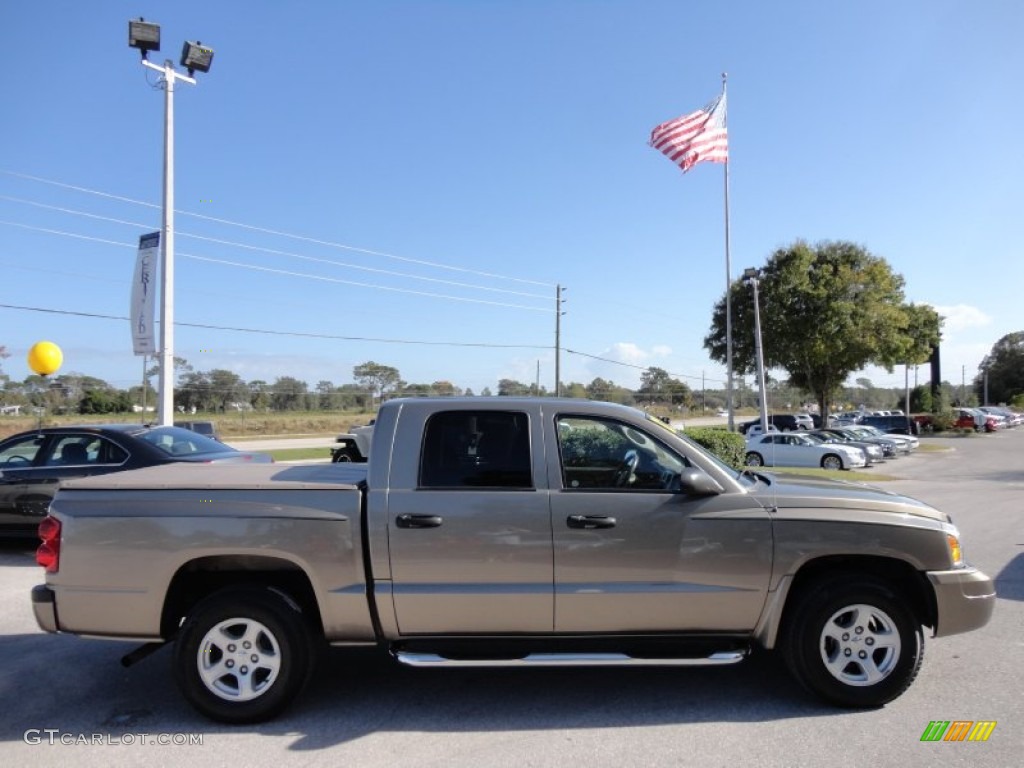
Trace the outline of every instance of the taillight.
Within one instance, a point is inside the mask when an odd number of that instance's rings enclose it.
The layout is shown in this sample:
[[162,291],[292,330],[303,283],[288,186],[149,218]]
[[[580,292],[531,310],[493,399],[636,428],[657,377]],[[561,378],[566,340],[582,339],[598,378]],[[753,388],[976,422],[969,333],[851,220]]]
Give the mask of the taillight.
[[43,519],[38,528],[38,534],[42,542],[36,553],[36,560],[37,564],[44,567],[47,573],[56,573],[59,567],[61,524],[57,518],[48,516]]

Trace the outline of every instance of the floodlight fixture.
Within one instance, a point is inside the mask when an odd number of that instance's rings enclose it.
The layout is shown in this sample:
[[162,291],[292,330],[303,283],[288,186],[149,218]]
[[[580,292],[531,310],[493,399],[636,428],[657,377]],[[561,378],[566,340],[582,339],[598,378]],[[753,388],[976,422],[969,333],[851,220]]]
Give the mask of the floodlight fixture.
[[205,73],[209,71],[214,53],[212,49],[202,45],[199,41],[193,42],[186,41],[183,46],[180,62],[181,66],[185,67],[188,71],[190,77],[197,71]]
[[744,270],[744,271],[742,276],[744,280],[759,279],[760,275],[760,270],[756,268],[748,268]]
[[148,51],[160,51],[160,24],[145,21],[141,16],[138,20],[129,20],[129,47],[138,48],[143,59],[147,57]]

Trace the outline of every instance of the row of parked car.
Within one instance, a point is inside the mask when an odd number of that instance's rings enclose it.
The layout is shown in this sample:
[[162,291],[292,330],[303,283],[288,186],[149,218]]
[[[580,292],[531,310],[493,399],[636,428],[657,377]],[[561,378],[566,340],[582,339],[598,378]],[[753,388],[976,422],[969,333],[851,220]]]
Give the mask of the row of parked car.
[[978,432],[994,432],[999,430],[1018,426],[1024,422],[1024,414],[1016,412],[1008,408],[997,406],[982,406],[977,408],[961,407],[954,409],[954,427],[961,429],[972,429]]
[[820,467],[825,469],[842,470],[870,466],[876,463],[908,454],[920,445],[917,436],[884,432],[876,427],[862,424],[803,431],[782,431],[770,424],[768,433],[762,433],[759,426],[748,430],[745,449],[745,465],[750,466],[777,466]]

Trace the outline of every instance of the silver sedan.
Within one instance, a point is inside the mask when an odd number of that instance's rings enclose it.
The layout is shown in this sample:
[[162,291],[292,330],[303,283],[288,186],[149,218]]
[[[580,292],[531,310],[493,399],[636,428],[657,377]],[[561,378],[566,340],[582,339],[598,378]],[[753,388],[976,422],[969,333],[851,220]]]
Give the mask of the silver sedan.
[[747,466],[778,466],[817,467],[836,470],[867,466],[867,459],[865,454],[861,449],[837,444],[827,444],[817,443],[804,433],[788,433],[780,434],[770,433],[747,439],[746,444],[745,462]]

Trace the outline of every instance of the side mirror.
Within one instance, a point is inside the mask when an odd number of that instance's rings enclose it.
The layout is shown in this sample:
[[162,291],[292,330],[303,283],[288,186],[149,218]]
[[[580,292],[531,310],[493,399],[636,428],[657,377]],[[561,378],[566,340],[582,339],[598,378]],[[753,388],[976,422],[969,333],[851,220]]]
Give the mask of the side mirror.
[[696,496],[704,496],[717,495],[725,491],[722,486],[710,476],[698,468],[689,467],[682,470],[679,474],[679,490],[684,493]]

